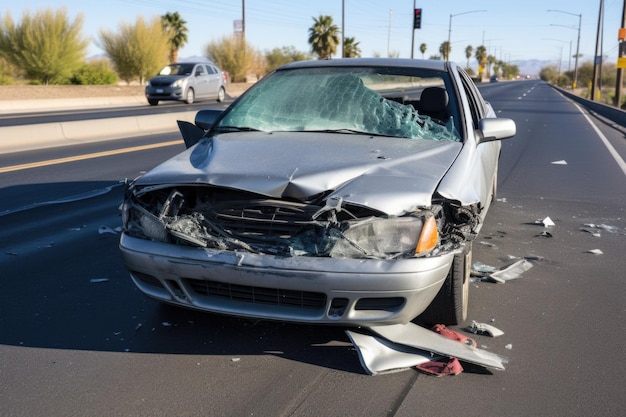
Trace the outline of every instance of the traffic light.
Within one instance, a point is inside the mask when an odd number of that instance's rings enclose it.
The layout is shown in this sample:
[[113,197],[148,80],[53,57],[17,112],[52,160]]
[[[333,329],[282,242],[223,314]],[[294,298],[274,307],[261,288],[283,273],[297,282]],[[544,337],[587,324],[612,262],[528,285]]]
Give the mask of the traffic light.
[[414,9],[414,23],[413,25],[414,29],[419,29],[421,28],[421,24],[422,10],[421,8],[417,9]]

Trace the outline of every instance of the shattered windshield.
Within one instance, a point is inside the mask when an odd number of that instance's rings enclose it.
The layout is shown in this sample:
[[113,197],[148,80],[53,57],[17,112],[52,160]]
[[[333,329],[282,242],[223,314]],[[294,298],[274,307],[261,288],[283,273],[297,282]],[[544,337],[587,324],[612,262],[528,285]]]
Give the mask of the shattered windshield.
[[306,68],[278,71],[252,88],[224,117],[214,128],[214,132],[227,132],[236,130],[283,131],[328,131],[344,133],[361,133],[415,139],[460,141],[460,136],[455,125],[458,113],[454,95],[447,92],[447,73],[427,70],[400,68],[375,68],[334,68]]

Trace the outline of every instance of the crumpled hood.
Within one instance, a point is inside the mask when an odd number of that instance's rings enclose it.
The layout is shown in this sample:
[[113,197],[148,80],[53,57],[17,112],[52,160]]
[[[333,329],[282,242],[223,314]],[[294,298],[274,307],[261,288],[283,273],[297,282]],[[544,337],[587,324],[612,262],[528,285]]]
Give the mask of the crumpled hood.
[[417,140],[349,134],[335,134],[308,132],[246,132],[227,134],[206,139],[148,172],[135,183],[140,186],[151,185],[161,186],[207,184],[252,192],[270,197],[305,200],[317,194],[332,190],[331,196],[341,197],[343,201],[376,209],[391,215],[399,215],[419,207],[429,207],[436,187],[460,151],[462,143],[447,141]]

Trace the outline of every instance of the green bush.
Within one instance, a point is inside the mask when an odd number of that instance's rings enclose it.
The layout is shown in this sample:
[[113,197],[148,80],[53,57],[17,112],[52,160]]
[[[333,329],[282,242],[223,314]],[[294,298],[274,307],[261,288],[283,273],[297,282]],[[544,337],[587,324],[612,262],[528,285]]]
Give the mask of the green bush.
[[118,79],[117,75],[110,67],[108,62],[104,60],[99,60],[86,63],[75,72],[71,79],[71,84],[80,85],[110,85],[116,83]]

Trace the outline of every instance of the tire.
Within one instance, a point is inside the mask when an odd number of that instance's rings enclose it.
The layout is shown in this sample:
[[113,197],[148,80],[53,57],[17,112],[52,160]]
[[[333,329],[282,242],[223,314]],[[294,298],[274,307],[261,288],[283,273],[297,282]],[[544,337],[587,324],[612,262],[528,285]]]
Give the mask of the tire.
[[158,105],[159,101],[160,100],[152,99],[148,99],[148,103],[152,106],[154,106]]
[[468,309],[470,276],[472,257],[472,243],[468,242],[465,249],[461,253],[455,254],[451,268],[441,289],[431,304],[420,317],[422,319],[430,324],[436,324],[457,325],[463,323],[467,318]]
[[222,87],[221,86],[219,92],[218,90],[217,102],[223,102],[225,98],[225,89]]
[[189,104],[193,104],[193,103],[195,99],[195,93],[193,89],[191,88],[190,88],[186,91],[185,98],[185,103]]

